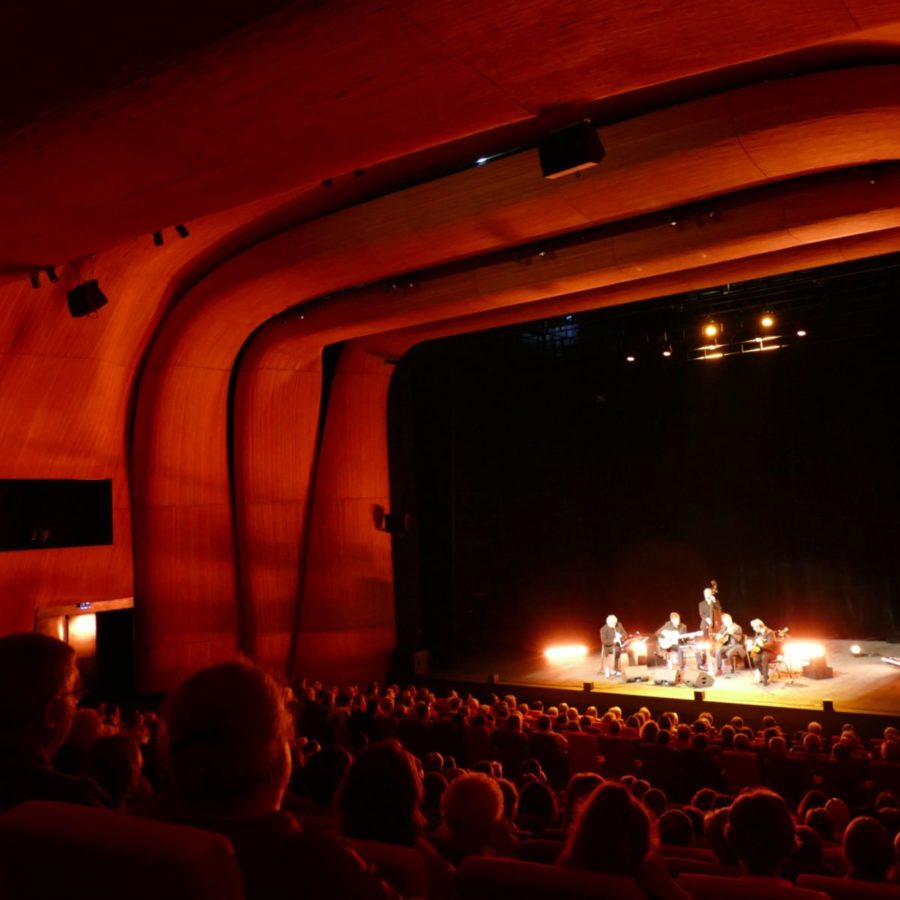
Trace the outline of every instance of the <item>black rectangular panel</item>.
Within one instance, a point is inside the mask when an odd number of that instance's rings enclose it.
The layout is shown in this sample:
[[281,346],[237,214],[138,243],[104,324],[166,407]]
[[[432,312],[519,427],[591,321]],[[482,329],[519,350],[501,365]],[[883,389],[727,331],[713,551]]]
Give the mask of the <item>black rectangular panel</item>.
[[112,508],[112,479],[94,480],[33,479],[0,480],[0,551],[15,551],[33,549],[46,549],[113,544]]

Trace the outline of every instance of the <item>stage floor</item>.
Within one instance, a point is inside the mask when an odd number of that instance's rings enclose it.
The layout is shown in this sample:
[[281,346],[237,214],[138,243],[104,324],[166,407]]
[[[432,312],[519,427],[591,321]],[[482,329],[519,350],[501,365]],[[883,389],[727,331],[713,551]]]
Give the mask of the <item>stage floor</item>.
[[[757,683],[752,671],[739,670],[734,674],[716,678],[712,687],[703,688],[707,701],[768,707],[821,710],[823,700],[832,700],[835,710],[855,713],[900,716],[900,668],[881,661],[881,656],[900,657],[900,644],[855,640],[820,641],[826,648],[826,662],[835,671],[832,678],[817,680],[796,673],[792,681],[784,675],[765,686]],[[604,704],[603,694],[639,697],[692,699],[694,688],[686,685],[663,685],[652,683],[626,683],[622,677],[605,678],[598,672],[599,652],[594,652],[575,663],[551,664],[543,656],[526,658],[505,657],[484,652],[475,660],[459,662],[434,674],[448,681],[454,680],[484,682],[490,672],[499,675],[498,682],[508,687],[516,685],[581,691],[585,682],[592,682],[591,703],[598,706],[620,702],[610,695],[608,704]],[[864,655],[857,657],[851,654],[849,648],[854,643],[861,645]],[[651,675],[664,670],[650,668]],[[552,703],[552,696],[548,691],[546,699]]]

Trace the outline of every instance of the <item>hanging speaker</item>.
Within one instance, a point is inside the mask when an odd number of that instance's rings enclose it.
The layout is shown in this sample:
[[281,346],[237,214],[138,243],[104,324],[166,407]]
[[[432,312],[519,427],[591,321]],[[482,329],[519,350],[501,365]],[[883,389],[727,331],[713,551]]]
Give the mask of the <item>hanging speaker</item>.
[[67,292],[67,304],[71,316],[76,318],[86,316],[96,311],[108,303],[108,299],[103,293],[97,280],[93,279],[78,285]]
[[583,121],[551,133],[539,143],[539,156],[542,172],[545,178],[555,179],[595,165],[605,157],[605,151],[596,130],[589,121]]

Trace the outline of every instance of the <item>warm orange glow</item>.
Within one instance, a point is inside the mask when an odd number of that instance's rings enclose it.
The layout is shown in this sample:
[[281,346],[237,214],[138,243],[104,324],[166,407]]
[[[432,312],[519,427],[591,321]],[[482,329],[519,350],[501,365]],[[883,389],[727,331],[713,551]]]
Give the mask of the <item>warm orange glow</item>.
[[789,660],[793,667],[796,668],[802,665],[808,664],[810,660],[825,656],[825,650],[824,646],[818,643],[810,641],[790,641],[784,645],[783,652],[785,659]]
[[775,323],[775,319],[769,314],[765,314],[760,320],[760,325],[764,328],[771,328]]
[[565,645],[556,645],[547,647],[544,652],[545,658],[551,662],[560,662],[573,661],[585,657],[588,652],[587,646],[583,644],[569,644]]
[[708,338],[712,339],[716,338],[719,332],[718,326],[715,323],[711,322],[704,326],[703,331],[703,335]]
[[645,656],[647,653],[647,645],[645,640],[635,640],[629,644],[628,649],[633,652],[636,656]]
[[77,657],[91,657],[96,655],[96,639],[97,629],[96,614],[87,614],[68,617],[68,643],[75,650]]

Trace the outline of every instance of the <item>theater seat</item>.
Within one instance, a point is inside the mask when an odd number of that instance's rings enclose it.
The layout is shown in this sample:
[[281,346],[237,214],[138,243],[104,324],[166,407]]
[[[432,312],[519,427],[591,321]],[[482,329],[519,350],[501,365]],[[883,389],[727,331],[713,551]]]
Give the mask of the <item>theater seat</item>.
[[525,861],[550,865],[555,863],[563,848],[565,842],[561,840],[539,839],[535,838],[524,840],[520,845],[516,853],[518,859]]
[[806,874],[798,877],[797,882],[798,886],[817,890],[825,893],[834,900],[896,900],[900,900],[900,884],[874,883],[816,875]]
[[788,881],[782,879],[746,877],[737,878],[700,874],[684,874],[677,877],[677,883],[687,891],[694,900],[749,900],[806,900],[828,900],[828,895],[819,890],[795,887]]
[[457,873],[458,894],[468,900],[497,900],[506,896],[518,900],[595,900],[599,898],[610,900],[637,900],[646,896],[631,879],[521,861],[486,857],[469,857],[462,862]]
[[421,853],[415,848],[374,841],[353,840],[352,844],[364,861],[375,867],[383,879],[405,897],[424,897],[428,895],[428,883],[426,867]]
[[0,815],[0,895],[6,900],[59,900],[63,898],[88,898],[92,900],[191,900],[215,896],[216,900],[243,900],[242,877],[231,845],[225,837],[190,827],[162,823],[105,810],[43,801],[30,801]]

